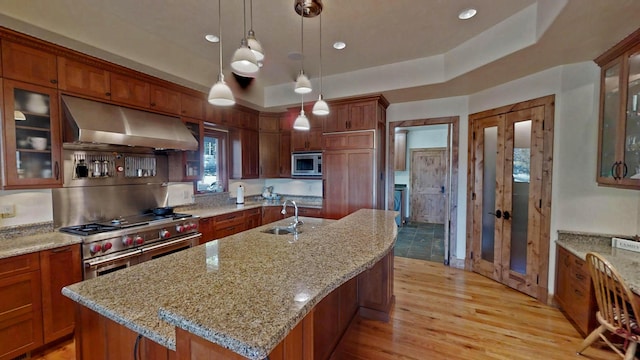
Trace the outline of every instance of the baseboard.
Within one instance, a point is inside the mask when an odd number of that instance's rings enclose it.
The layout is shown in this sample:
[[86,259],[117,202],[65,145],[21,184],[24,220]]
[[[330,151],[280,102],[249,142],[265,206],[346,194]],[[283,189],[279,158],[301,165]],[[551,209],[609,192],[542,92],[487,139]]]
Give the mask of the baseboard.
[[465,259],[460,259],[453,257],[451,257],[449,261],[449,266],[454,268],[463,269],[465,268]]

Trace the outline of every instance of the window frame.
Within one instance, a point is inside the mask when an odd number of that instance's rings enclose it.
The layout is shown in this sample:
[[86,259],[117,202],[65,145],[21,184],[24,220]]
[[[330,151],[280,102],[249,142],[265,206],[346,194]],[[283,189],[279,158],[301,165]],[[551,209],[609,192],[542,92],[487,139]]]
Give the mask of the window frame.
[[[211,137],[218,140],[218,161],[217,165],[218,175],[218,184],[222,186],[223,192],[228,192],[228,186],[228,130],[215,127],[215,125],[208,123],[204,123],[203,138],[203,143],[200,150],[200,154],[203,160],[204,158],[204,153],[205,149],[204,142],[205,137]],[[211,191],[199,191],[197,185],[204,177],[204,168],[203,166],[202,178],[194,181],[195,193],[201,194],[214,193]]]

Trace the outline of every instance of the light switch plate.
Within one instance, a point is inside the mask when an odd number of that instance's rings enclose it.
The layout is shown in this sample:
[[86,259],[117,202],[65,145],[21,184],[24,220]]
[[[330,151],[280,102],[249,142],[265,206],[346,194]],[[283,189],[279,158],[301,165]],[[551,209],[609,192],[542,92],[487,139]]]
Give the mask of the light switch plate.
[[612,238],[612,247],[636,252],[640,252],[640,242],[625,239],[617,238],[613,237],[615,238]]

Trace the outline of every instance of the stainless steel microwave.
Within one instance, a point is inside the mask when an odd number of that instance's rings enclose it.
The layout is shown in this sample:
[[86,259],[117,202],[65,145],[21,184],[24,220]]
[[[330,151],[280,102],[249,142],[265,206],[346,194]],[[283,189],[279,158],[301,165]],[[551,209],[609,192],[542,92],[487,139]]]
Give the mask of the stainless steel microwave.
[[306,152],[304,153],[292,153],[292,176],[297,177],[322,177],[322,152]]

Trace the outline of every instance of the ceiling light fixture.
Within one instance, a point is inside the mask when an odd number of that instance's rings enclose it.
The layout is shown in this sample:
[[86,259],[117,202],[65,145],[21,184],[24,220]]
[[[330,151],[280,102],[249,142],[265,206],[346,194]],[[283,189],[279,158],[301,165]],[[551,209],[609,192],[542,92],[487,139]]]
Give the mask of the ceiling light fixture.
[[252,4],[252,0],[250,0],[250,28],[248,32],[247,38],[248,42],[248,46],[254,54],[258,63],[258,65],[260,68],[264,59],[264,52],[262,47],[258,40],[256,39],[254,30],[253,29],[253,14],[252,10],[253,8]]
[[323,9],[323,5],[321,0],[296,0],[294,4],[294,9],[296,12],[298,14],[305,17],[314,17],[320,14]]
[[310,123],[307,117],[306,116],[303,108],[304,104],[304,96],[301,96],[302,100],[301,105],[301,109],[300,113],[297,117],[294,122],[293,127],[296,130],[310,130]]
[[218,6],[219,34],[219,73],[218,82],[215,83],[210,90],[208,97],[208,102],[214,105],[219,106],[230,106],[235,104],[235,100],[232,92],[228,85],[225,83],[224,78],[222,67],[222,46],[221,5],[221,0],[219,0]]
[[[304,65],[304,38],[303,21],[304,17],[302,13],[301,16],[301,59],[301,69],[299,74],[296,80],[294,91],[299,94],[303,94],[310,93],[312,90],[311,83],[309,79],[305,74],[303,69]],[[304,115],[304,112],[301,113]]]
[[466,20],[471,18],[473,17],[477,14],[477,10],[473,8],[468,8],[463,10],[458,14],[458,18],[462,20]]
[[346,48],[346,43],[342,41],[337,41],[333,44],[333,48],[337,50],[341,50],[345,48]]
[[323,100],[322,87],[322,16],[320,13],[319,18],[319,51],[320,69],[319,73],[320,91],[318,99],[314,105],[312,111],[313,115],[323,116],[328,115],[330,111],[327,103]]
[[241,41],[241,46],[234,53],[231,62],[231,67],[236,74],[247,77],[255,77],[255,74],[259,71],[259,66],[255,55],[248,46],[248,41],[245,36],[246,30],[246,1],[243,0],[243,6],[244,12],[243,16],[244,22],[243,33],[243,37]]
[[210,42],[214,43],[218,43],[220,40],[218,36],[211,34],[207,34],[206,36],[205,34],[205,39]]

